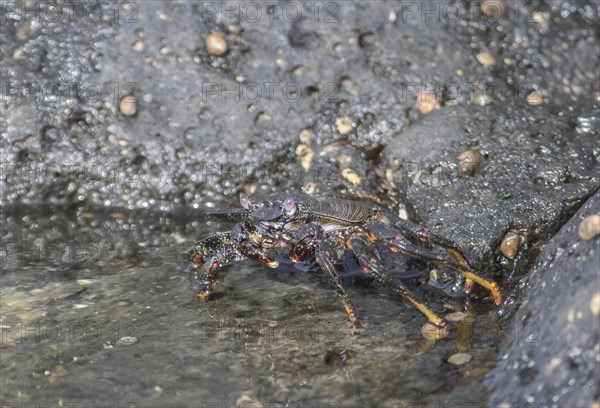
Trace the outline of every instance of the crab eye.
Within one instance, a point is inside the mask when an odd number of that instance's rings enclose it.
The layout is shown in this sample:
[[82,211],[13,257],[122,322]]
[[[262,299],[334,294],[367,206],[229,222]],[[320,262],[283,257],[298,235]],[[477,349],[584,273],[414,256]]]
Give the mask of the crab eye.
[[243,193],[241,194],[240,195],[240,203],[241,205],[244,209],[249,210],[249,206],[250,206],[248,198]]
[[297,210],[297,206],[295,200],[291,198],[289,198],[284,201],[283,205],[283,209],[286,213],[287,215],[291,216],[295,214]]

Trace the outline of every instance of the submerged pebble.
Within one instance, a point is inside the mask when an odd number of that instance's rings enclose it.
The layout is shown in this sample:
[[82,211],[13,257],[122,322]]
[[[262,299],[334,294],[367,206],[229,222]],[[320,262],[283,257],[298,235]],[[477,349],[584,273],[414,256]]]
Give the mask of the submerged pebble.
[[48,382],[52,384],[57,382],[60,378],[65,377],[70,375],[70,371],[66,366],[62,364],[58,364],[51,370],[46,370],[44,373],[45,376],[48,377]]
[[470,354],[466,353],[458,353],[451,355],[448,359],[448,363],[449,363],[453,365],[462,365],[467,363],[471,360],[472,356]]
[[138,342],[138,338],[137,337],[129,336],[123,336],[117,340],[117,345],[126,346],[134,344]]

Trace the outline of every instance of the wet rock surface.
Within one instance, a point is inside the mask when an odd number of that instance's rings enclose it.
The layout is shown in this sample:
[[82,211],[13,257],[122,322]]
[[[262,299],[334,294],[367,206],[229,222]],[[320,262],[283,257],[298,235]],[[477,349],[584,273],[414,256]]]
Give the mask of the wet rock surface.
[[[583,256],[575,262],[573,253],[546,266],[541,249],[600,186],[598,33],[599,1],[495,2],[499,8],[433,1],[427,10],[421,2],[293,2],[271,5],[249,2],[148,2],[121,3],[1,2],[0,63],[2,90],[0,110],[2,214],[1,401],[99,401],[154,406],[249,403],[354,406],[407,406],[450,401],[458,405],[488,401],[501,402],[504,388],[519,389],[498,370],[511,367],[525,383],[567,390],[557,402],[542,398],[543,391],[515,393],[513,400],[539,406],[586,403],[598,397],[587,364],[599,351],[582,298],[570,302],[575,314],[546,307],[543,296],[565,299],[591,290],[598,238],[564,245]],[[476,290],[472,310],[424,284],[419,290],[439,311],[471,312],[437,343],[422,338],[423,317],[390,293],[364,283],[350,290],[367,327],[352,332],[334,294],[318,276],[295,271],[274,273],[246,263],[222,273],[222,298],[206,306],[194,302],[184,256],[194,240],[231,225],[207,222],[198,209],[235,203],[238,192],[301,191],[328,196],[362,193],[458,242],[484,274],[498,278],[507,299],[498,310],[490,306],[483,291]],[[505,332],[536,320],[550,356],[519,354],[533,345],[511,342]],[[567,261],[582,278],[566,284],[555,265]],[[479,152],[481,162],[465,171],[461,157],[467,151]],[[218,44],[205,45],[210,33],[221,33]],[[554,240],[570,231],[580,212]],[[507,236],[514,237],[509,249],[500,249]],[[571,334],[580,331],[588,337],[571,341]],[[543,284],[556,271],[556,285]]]
[[515,315],[506,340],[501,346],[498,364],[486,378],[491,389],[490,404],[517,406],[525,405],[563,407],[591,407],[599,398],[598,378],[600,374],[598,367],[600,324],[598,318],[600,312],[595,299],[599,297],[598,267],[600,263],[600,241],[597,237],[589,240],[581,239],[576,232],[585,216],[597,214],[600,208],[600,193],[596,193],[544,247],[528,277],[523,283],[525,295],[521,306]]
[[[596,132],[580,133],[573,126],[575,117],[567,115],[550,116],[526,105],[513,105],[502,111],[495,107],[446,109],[433,112],[416,123],[387,145],[383,153],[393,170],[395,184],[410,197],[412,208],[425,224],[438,229],[446,235],[451,236],[476,255],[484,258],[484,264],[492,269],[497,259],[500,266],[513,271],[536,255],[536,248],[550,237],[599,186],[597,167],[600,154]],[[459,155],[470,149],[478,151],[484,158],[483,168],[471,176],[463,174],[458,169]],[[500,253],[501,242],[508,232],[516,233],[522,238],[521,251],[515,263]],[[563,143],[564,137],[569,138],[569,143]]]

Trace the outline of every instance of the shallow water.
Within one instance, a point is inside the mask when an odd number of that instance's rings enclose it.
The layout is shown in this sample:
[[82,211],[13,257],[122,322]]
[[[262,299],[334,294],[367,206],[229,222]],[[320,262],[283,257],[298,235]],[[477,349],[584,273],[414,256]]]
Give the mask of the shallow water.
[[[27,214],[16,211],[3,214],[3,233],[0,322],[2,326],[1,361],[2,403],[38,403],[42,406],[75,401],[80,405],[157,407],[161,406],[278,407],[414,406],[418,403],[483,404],[487,397],[482,379],[495,362],[496,348],[503,333],[494,310],[487,301],[473,302],[473,313],[459,324],[453,323],[448,337],[428,342],[420,332],[427,319],[394,294],[363,282],[348,289],[364,325],[353,329],[335,293],[318,274],[295,271],[282,273],[248,262],[237,264],[219,274],[219,298],[204,304],[195,300],[190,274],[185,273],[186,254],[193,241],[226,226],[204,222],[195,215],[137,214],[115,211],[104,212],[42,208]],[[438,310],[461,310],[464,306],[431,289],[418,291]],[[457,367],[447,361],[455,353],[469,353],[471,360]]]

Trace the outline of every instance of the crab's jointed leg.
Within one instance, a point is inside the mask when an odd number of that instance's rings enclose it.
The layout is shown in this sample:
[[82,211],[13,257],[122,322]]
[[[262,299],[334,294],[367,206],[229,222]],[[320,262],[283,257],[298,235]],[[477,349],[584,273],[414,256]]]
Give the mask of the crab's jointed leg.
[[420,226],[412,223],[410,221],[404,220],[398,217],[393,217],[392,221],[394,225],[404,231],[408,231],[415,236],[421,241],[425,243],[432,243],[438,245],[446,250],[451,257],[457,262],[462,264],[472,269],[473,268],[457,244],[440,236],[433,233],[429,228]]
[[427,317],[431,322],[440,327],[446,326],[446,322],[443,318],[430,309],[407,288],[401,283],[392,278],[388,272],[386,272],[381,262],[379,255],[373,245],[373,238],[366,232],[362,231],[353,233],[349,238],[348,242],[365,273],[370,274],[381,283],[387,286],[407,300]]
[[[502,297],[500,290],[496,282],[479,274],[472,266],[457,244],[433,233],[428,229],[390,214],[377,213],[374,218],[375,222],[371,223],[368,229],[380,238],[390,242],[391,249],[395,252],[401,252],[409,256],[421,259],[452,270],[456,272],[466,279],[465,286],[465,292],[470,293],[474,282],[489,290],[496,305],[500,305]],[[426,244],[434,244],[446,251],[452,260],[445,259],[433,251],[427,249],[414,244],[406,237],[412,237]],[[392,234],[394,227],[407,234]]]
[[338,272],[337,271],[334,264],[343,254],[345,246],[343,238],[333,235],[327,241],[323,241],[316,250],[316,260],[325,274],[333,285],[341,300],[345,309],[345,310],[354,326],[359,326],[360,322],[356,311],[350,300],[350,299],[343,286]]
[[[455,243],[437,235],[431,232],[430,229],[425,227],[415,232],[421,241],[429,244],[432,243],[444,248],[453,260],[467,268],[476,271],[461,250],[459,246]],[[473,285],[473,279],[460,275],[466,278],[464,289],[467,294],[471,292]],[[494,301],[497,301],[493,290],[488,287],[494,297]],[[487,279],[482,277],[483,279]]]
[[[388,241],[392,251],[402,253],[434,264],[454,271],[467,278],[467,286],[471,280],[490,291],[494,302],[497,306],[501,304],[501,294],[497,283],[481,275],[472,268],[462,253],[455,244],[445,245],[440,242],[438,238],[432,241],[447,250],[453,260],[446,259],[432,251],[409,242],[400,233]],[[430,239],[431,236],[426,231],[424,236]]]

